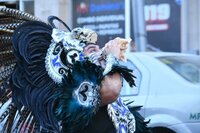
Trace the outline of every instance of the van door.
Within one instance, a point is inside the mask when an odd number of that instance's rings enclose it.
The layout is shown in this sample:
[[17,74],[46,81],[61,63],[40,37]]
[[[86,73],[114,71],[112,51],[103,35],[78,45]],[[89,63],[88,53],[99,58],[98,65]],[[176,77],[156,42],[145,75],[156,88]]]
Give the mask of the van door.
[[[126,101],[135,101],[130,105],[133,106],[143,106],[144,108],[147,99],[149,86],[150,73],[146,67],[142,64],[140,60],[139,60],[134,56],[131,54],[129,54],[133,56],[129,57],[126,63],[124,63],[128,68],[133,70],[133,73],[136,77],[135,81],[136,85],[135,87],[130,87],[127,82],[124,81],[123,83],[123,87],[121,93],[121,95],[125,102]],[[140,114],[144,116],[144,111],[142,107],[140,111],[142,113]]]

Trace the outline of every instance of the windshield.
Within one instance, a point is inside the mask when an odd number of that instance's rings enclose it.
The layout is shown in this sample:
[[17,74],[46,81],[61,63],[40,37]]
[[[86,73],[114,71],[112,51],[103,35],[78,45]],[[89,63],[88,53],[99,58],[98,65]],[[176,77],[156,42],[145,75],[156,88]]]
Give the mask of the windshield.
[[200,57],[198,56],[167,56],[165,57],[159,57],[158,59],[165,64],[171,68],[177,73],[183,77],[185,79],[190,82],[195,84],[200,83]]

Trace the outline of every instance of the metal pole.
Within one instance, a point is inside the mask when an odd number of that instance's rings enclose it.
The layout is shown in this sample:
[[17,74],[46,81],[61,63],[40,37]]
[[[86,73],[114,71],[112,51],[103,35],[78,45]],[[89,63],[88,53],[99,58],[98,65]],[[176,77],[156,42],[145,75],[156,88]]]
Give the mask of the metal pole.
[[181,52],[188,52],[189,48],[188,50],[189,46],[189,42],[188,38],[189,40],[189,34],[188,36],[189,31],[188,26],[189,18],[188,20],[189,15],[188,17],[189,13],[189,5],[188,1],[189,2],[188,0],[184,0],[183,2],[182,0],[181,11]]
[[144,17],[144,0],[132,0],[132,5],[133,13],[132,11],[133,16],[132,19],[133,17],[134,29],[133,27],[135,40],[137,51],[146,51],[146,45],[147,41],[146,36],[146,27]]
[[[198,49],[197,54],[200,55],[200,23],[199,25],[200,21],[200,14],[198,14],[198,28],[199,28],[198,33]],[[200,6],[200,1],[198,0],[198,7]],[[196,9],[198,9],[198,13],[199,13],[200,9],[198,8]]]
[[[130,38],[131,35],[130,34],[131,29],[130,28],[130,17],[131,19],[130,14],[130,0],[125,0],[125,37],[126,39]],[[128,48],[126,51],[127,54],[131,53],[130,52],[130,48],[131,50],[130,45],[129,43]]]
[[23,0],[19,0],[19,9],[20,11],[24,11],[24,5]]

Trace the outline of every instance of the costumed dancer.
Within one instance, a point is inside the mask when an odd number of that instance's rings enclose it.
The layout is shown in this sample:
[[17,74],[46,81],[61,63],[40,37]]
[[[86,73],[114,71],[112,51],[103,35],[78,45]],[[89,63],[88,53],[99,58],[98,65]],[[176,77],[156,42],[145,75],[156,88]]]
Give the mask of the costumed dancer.
[[[115,89],[119,90],[121,87],[117,86],[109,91],[109,86],[105,83],[114,84],[116,80],[120,86],[122,76],[128,82],[130,86],[134,86],[134,77],[131,70],[123,66],[118,63],[119,57],[119,49],[112,50],[108,47],[113,47],[113,44],[108,43],[103,50],[95,52],[89,52],[85,49],[89,54],[84,53],[84,48],[88,48],[90,44],[95,44],[97,39],[97,34],[92,30],[80,28],[76,28],[72,30],[61,20],[54,16],[50,16],[47,23],[43,22],[37,18],[31,15],[14,9],[0,8],[0,69],[0,95],[1,109],[0,113],[1,132],[9,133],[34,132],[45,132],[82,133],[89,129],[89,125],[98,122],[98,118],[94,118],[102,113],[102,108],[106,109],[109,117],[108,121],[112,121],[114,126],[109,127],[114,129],[113,132],[120,133],[126,133],[149,132],[144,120],[137,111],[140,107],[135,107],[130,109],[123,102],[121,98],[105,100],[106,94],[109,94],[104,92],[108,87],[107,92],[111,92]],[[65,26],[68,31],[58,29],[53,22],[55,20],[60,22]],[[102,62],[98,59],[103,59],[103,65],[99,64]],[[115,78],[114,82],[111,78]],[[103,132],[108,133],[108,131]]]

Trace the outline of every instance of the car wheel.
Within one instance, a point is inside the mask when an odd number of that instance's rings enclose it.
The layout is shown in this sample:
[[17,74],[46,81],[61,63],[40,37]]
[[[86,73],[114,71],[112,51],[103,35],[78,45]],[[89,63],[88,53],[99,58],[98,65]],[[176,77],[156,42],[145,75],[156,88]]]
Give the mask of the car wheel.
[[169,129],[162,127],[154,127],[156,128],[152,128],[152,133],[175,133],[175,132]]

